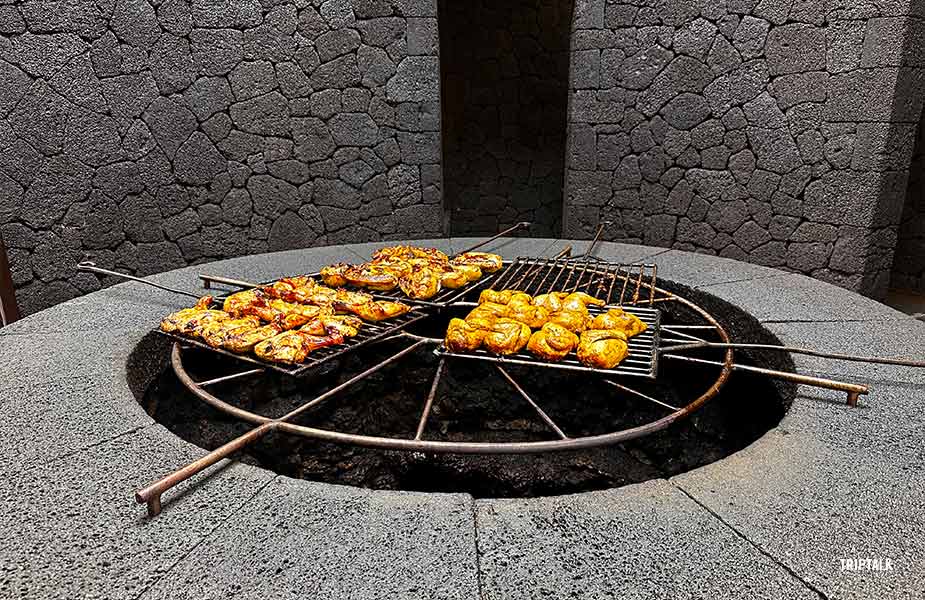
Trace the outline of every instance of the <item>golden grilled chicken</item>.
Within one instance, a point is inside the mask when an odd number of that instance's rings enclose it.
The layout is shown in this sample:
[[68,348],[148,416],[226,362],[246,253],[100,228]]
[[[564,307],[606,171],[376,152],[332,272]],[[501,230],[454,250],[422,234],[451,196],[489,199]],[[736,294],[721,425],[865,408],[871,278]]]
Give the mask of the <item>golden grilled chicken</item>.
[[465,317],[465,320],[477,328],[489,329],[497,318],[506,316],[508,311],[508,307],[504,305],[493,303],[485,303],[477,306]]
[[481,346],[488,331],[476,327],[462,319],[454,318],[449,323],[444,343],[448,351],[455,352],[470,352],[476,350]]
[[580,333],[586,329],[590,320],[590,315],[585,307],[581,310],[562,310],[549,314],[549,322],[558,324],[575,333]]
[[534,305],[544,307],[552,313],[560,311],[562,308],[563,302],[569,294],[566,292],[551,292],[546,294],[540,294],[534,298]]
[[598,306],[603,306],[605,301],[593,297],[583,292],[573,292],[563,299],[562,306],[559,310],[580,310],[581,308],[585,308],[589,305]]
[[526,346],[531,336],[531,331],[529,327],[521,322],[506,318],[497,318],[492,326],[491,330],[486,332],[483,341],[484,348],[493,354],[506,355],[518,352]]
[[458,289],[464,287],[469,281],[469,279],[464,271],[456,267],[446,267],[440,275],[440,283],[441,287],[449,289]]
[[616,330],[621,331],[629,338],[639,334],[647,329],[647,325],[636,316],[626,312],[622,309],[618,308],[613,308],[602,314],[595,316],[588,328],[598,330]]
[[377,269],[367,264],[348,267],[344,272],[344,278],[351,284],[360,287],[364,287],[376,291],[390,291],[398,287],[398,277],[381,269]]
[[202,339],[210,346],[216,348],[223,348],[228,338],[237,334],[258,328],[260,325],[260,320],[255,316],[248,315],[238,318],[230,318],[216,321],[207,325],[202,328],[201,335]]
[[507,305],[514,301],[521,302],[532,303],[533,299],[530,295],[520,291],[508,289],[499,291],[489,289],[481,291],[479,299],[479,304],[488,303]]
[[628,347],[626,337],[622,332],[615,330],[585,330],[581,335],[577,353],[580,362],[586,366],[604,369],[611,369],[618,365],[628,354]]
[[[197,301],[196,305],[190,308],[183,309],[164,318],[161,322],[160,327],[163,331],[172,333],[179,332],[188,326],[191,321],[198,323],[205,316],[217,311],[210,311],[209,307],[213,301],[213,296],[204,296]],[[207,321],[212,321],[216,319],[217,315],[207,318]]]
[[285,330],[296,328],[329,311],[323,307],[291,303],[277,298],[273,298],[261,290],[247,290],[230,295],[226,298],[223,308],[226,313],[237,318],[250,315],[255,316],[264,321],[275,323]]
[[540,328],[549,321],[550,314],[547,309],[539,306],[533,306],[532,304],[512,302],[508,306],[507,317],[521,322],[533,329]]
[[483,274],[481,269],[477,265],[457,264],[454,265],[448,265],[454,269],[454,271],[461,272],[465,275],[469,282],[480,280]]
[[414,265],[412,272],[399,280],[399,286],[403,293],[413,299],[425,300],[432,298],[438,294],[441,288],[441,278],[439,272],[435,269],[419,265]]
[[528,343],[527,348],[531,353],[540,358],[553,361],[559,361],[579,345],[579,337],[567,329],[556,323],[546,323],[540,330],[533,333]]
[[345,272],[352,266],[344,263],[339,263],[322,268],[320,274],[325,285],[333,287],[340,287],[346,285],[348,282],[345,276]]
[[324,328],[324,333],[329,334],[337,333],[346,338],[355,337],[359,332],[362,326],[362,320],[352,315],[339,315],[335,316],[329,316],[321,317],[320,320]]
[[391,247],[384,247],[375,252],[372,257],[373,261],[379,261],[385,259],[409,259],[422,258],[434,263],[446,264],[449,260],[446,254],[434,248],[425,248],[410,246],[395,246]]
[[249,352],[259,343],[265,340],[280,334],[284,331],[279,325],[272,323],[249,329],[236,331],[226,336],[223,341],[222,347],[233,352],[242,353]]
[[363,320],[375,322],[399,316],[410,311],[411,307],[402,303],[389,301],[371,301],[364,304],[353,305],[350,312],[358,316]]
[[450,262],[455,265],[466,265],[477,266],[485,273],[493,273],[501,269],[503,265],[503,259],[499,255],[481,252],[467,252],[454,257]]
[[263,341],[254,346],[254,351],[257,356],[265,360],[282,363],[297,364],[303,362],[311,352],[325,347],[342,344],[345,339],[339,334],[334,334],[318,336],[299,330],[293,330],[284,332]]

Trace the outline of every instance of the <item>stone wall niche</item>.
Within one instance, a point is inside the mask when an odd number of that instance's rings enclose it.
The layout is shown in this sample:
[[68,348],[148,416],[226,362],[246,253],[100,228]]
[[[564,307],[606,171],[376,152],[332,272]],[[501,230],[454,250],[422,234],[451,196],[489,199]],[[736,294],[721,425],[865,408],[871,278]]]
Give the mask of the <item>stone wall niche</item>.
[[531,236],[560,235],[566,131],[569,35],[574,0],[476,0],[469,2],[442,0],[439,5],[443,110],[443,148],[446,204],[453,235],[490,234],[521,220],[532,221]]

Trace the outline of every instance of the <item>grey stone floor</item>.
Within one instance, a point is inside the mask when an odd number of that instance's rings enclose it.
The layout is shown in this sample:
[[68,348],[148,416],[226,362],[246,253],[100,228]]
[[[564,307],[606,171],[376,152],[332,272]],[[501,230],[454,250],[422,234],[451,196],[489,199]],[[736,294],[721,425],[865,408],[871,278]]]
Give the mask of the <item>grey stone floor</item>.
[[[164,513],[151,520],[132,498],[132,491],[204,453],[151,421],[134,400],[126,382],[125,356],[165,312],[186,304],[185,299],[130,282],[55,307],[0,330],[0,470],[6,483],[0,491],[0,598],[473,598],[493,599],[562,598],[923,598],[925,589],[925,371],[795,357],[799,371],[869,383],[873,390],[858,409],[847,408],[839,394],[804,387],[781,425],[744,450],[728,458],[680,476],[602,492],[525,500],[475,500],[469,496],[371,491],[289,479],[238,463],[221,464],[166,495]],[[925,347],[925,325],[896,310],[811,279],[723,259],[663,249],[603,243],[595,253],[611,259],[657,261],[661,276],[685,281],[755,313],[784,343],[845,351],[920,357]],[[161,274],[156,281],[196,290],[201,272],[255,280],[313,270],[329,262],[367,256],[373,244],[247,257]],[[568,241],[513,239],[488,246],[506,256],[554,254]],[[839,558],[889,557],[894,570],[886,572],[843,572]],[[434,240],[447,251],[463,249],[475,239]],[[584,252],[583,242],[573,242],[574,254]]]

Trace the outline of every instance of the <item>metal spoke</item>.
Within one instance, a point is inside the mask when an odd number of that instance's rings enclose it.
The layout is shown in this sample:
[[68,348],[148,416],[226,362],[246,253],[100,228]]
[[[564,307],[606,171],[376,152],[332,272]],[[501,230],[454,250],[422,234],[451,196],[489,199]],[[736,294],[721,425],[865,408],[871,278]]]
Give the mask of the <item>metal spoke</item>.
[[673,411],[680,411],[681,409],[640,392],[611,380],[605,380],[603,381],[623,391],[630,393]]
[[672,325],[664,325],[660,328],[664,331],[687,338],[694,341],[701,342],[706,342],[702,338],[677,330],[677,327]]
[[415,440],[421,440],[429,417],[445,364],[445,359],[441,358],[438,364],[432,384],[423,409],[415,435]]
[[247,376],[264,373],[266,369],[258,368],[229,375],[195,383],[195,385],[200,388],[228,381]]
[[496,365],[497,369],[502,375],[535,410],[546,425],[550,427],[561,439],[565,440],[570,439],[556,424],[532,399],[526,392],[500,365]]
[[513,226],[483,241],[461,251],[456,254],[458,255],[464,254],[473,251],[495,240],[519,229],[530,227],[531,223],[526,221],[524,222],[520,222]]

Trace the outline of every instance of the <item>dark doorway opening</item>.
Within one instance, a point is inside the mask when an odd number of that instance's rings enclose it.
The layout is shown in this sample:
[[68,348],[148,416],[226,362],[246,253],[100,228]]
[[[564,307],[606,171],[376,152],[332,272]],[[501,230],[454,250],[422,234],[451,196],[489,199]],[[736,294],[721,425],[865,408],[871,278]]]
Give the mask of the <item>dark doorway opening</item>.
[[452,235],[487,235],[520,221],[532,221],[532,236],[558,236],[561,231],[567,121],[570,31],[574,0],[439,0],[441,72],[442,82],[444,183]]

